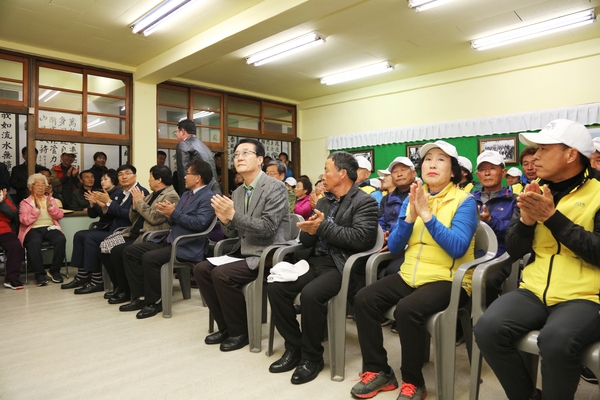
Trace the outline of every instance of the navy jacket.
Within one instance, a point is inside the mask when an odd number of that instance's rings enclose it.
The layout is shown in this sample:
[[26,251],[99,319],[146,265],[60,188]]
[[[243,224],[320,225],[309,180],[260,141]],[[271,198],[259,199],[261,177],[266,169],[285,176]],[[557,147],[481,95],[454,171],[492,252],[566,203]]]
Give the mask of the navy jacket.
[[[496,234],[498,242],[498,251],[496,257],[502,254],[506,251],[505,246],[505,238],[508,228],[516,203],[513,197],[512,192],[509,188],[502,188],[498,196],[489,200],[485,204],[490,214],[491,219],[487,223]],[[475,198],[480,209],[483,204],[481,200],[481,191],[473,192],[472,194]]]
[[[112,216],[112,220],[110,220],[110,224],[108,225],[110,233],[114,232],[117,228],[122,227],[130,226],[131,222],[129,219],[129,213],[132,203],[132,195],[128,196],[127,200],[121,204],[125,195],[122,189],[119,188],[110,192],[109,195],[111,199],[111,203],[106,214],[102,213],[101,208],[97,205],[91,208],[88,208],[88,216],[92,218],[99,216]],[[147,196],[149,192],[137,182],[137,187]]]

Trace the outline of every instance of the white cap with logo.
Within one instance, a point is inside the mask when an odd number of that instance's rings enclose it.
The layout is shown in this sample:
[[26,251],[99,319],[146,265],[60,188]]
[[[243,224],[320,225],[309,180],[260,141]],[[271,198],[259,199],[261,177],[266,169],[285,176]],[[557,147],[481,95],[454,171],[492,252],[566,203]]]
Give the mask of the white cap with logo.
[[565,119],[556,119],[547,124],[539,133],[520,133],[519,136],[521,142],[528,146],[543,144],[562,144],[577,149],[580,153],[589,158],[596,150],[592,141],[592,137],[586,127],[580,123]]
[[477,168],[475,169],[478,169],[480,165],[484,162],[488,162],[494,165],[499,165],[504,164],[504,160],[501,154],[496,151],[488,150],[486,150],[481,153],[477,158]]
[[409,158],[400,156],[401,157],[396,157],[389,165],[387,169],[383,170],[378,170],[378,174],[381,176],[390,175],[394,167],[398,164],[402,164],[409,167],[410,169],[414,171],[415,169],[414,165],[410,159]]
[[359,168],[363,168],[369,170],[367,171],[371,172],[371,163],[368,159],[363,156],[358,155],[354,157],[358,163]]
[[419,149],[419,154],[422,159],[426,155],[428,151],[434,148],[439,148],[445,153],[449,156],[454,158],[458,160],[458,154],[455,147],[449,143],[442,140],[438,140],[438,141],[427,143]]
[[515,177],[520,177],[522,176],[522,172],[519,168],[515,167],[511,167],[507,172],[507,176],[508,175]]

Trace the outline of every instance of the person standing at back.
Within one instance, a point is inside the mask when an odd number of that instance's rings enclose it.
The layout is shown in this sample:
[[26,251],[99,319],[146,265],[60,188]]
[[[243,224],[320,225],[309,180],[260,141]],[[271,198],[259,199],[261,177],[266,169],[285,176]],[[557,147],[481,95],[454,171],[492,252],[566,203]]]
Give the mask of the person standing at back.
[[193,120],[188,119],[180,121],[177,126],[176,136],[178,141],[176,148],[176,154],[178,178],[178,189],[180,196],[186,189],[184,183],[184,178],[187,170],[187,166],[192,160],[197,159],[207,162],[211,168],[213,178],[207,185],[214,193],[218,194],[222,193],[219,183],[216,181],[217,173],[213,154],[209,148],[196,136],[196,126]]

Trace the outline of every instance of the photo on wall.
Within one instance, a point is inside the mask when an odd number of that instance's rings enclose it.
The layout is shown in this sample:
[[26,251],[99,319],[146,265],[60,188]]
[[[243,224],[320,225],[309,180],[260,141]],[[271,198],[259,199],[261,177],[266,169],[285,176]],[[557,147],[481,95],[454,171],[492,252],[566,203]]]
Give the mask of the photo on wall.
[[351,151],[349,153],[354,155],[355,156],[362,156],[366,158],[371,164],[371,172],[375,171],[374,162],[374,152],[371,148],[371,150],[367,150]]
[[414,165],[417,165],[421,158],[419,152],[422,145],[407,145],[406,148],[406,157],[408,157]]
[[480,155],[483,151],[490,150],[496,151],[502,155],[505,161],[505,165],[516,164],[518,155],[517,136],[511,136],[513,137],[508,137],[496,139],[478,139],[479,149],[479,153]]

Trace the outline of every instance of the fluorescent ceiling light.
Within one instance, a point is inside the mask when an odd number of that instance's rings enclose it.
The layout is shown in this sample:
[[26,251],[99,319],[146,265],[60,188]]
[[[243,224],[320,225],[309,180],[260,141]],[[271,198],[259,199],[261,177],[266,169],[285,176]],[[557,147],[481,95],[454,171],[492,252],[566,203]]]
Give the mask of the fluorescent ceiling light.
[[394,65],[388,61],[379,63],[356,69],[332,75],[321,78],[320,82],[323,84],[330,85],[370,76],[394,70]]
[[193,118],[196,119],[203,118],[208,116],[214,114],[214,112],[204,111],[200,111],[193,114]]
[[248,64],[254,64],[254,66],[259,66],[278,59],[295,53],[325,42],[325,37],[317,32],[309,33],[254,54],[245,59]]
[[89,123],[88,124],[87,128],[90,129],[103,124],[107,121],[103,120],[100,120],[99,118]]
[[144,15],[134,22],[131,26],[132,31],[134,34],[142,32],[146,36],[147,36],[154,32],[161,23],[169,19],[179,12],[195,0],[165,0],[152,10]]
[[44,100],[44,102],[47,102],[54,97],[60,93],[60,91],[56,90],[55,92]]
[[471,41],[471,47],[476,50],[484,50],[529,39],[538,37],[552,33],[573,28],[595,22],[596,20],[594,9],[590,9],[585,11],[575,13],[516,29],[508,31]]
[[409,0],[408,4],[410,8],[412,8],[417,12],[419,12],[427,10],[452,1],[453,0]]
[[41,100],[52,92],[53,90],[48,89],[45,91],[39,96],[39,100]]

